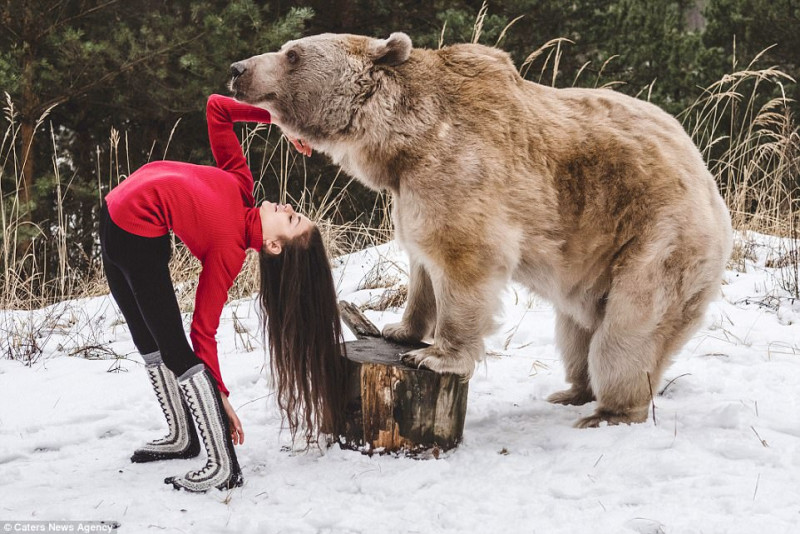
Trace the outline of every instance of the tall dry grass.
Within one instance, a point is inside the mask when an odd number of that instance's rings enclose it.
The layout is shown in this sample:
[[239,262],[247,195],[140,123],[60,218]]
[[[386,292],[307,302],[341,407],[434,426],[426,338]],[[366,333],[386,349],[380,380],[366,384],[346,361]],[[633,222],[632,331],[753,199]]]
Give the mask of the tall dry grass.
[[[46,230],[27,216],[32,206],[24,205],[24,197],[22,171],[26,158],[31,157],[18,142],[20,125],[15,107],[7,93],[2,111],[5,127],[0,145],[0,238],[2,246],[0,253],[0,309],[32,309],[76,295],[83,295],[97,289],[98,272],[91,272],[89,277],[72,269],[68,259],[67,227],[70,219],[63,209],[63,198],[68,187],[64,184],[56,162],[59,156],[54,133],[51,128],[50,133],[54,165],[54,185],[58,206],[55,222]],[[41,258],[48,254],[57,258],[55,272],[48,272],[48,265],[41,262]],[[45,122],[52,108],[45,111],[36,123],[37,132]],[[53,239],[42,238],[49,229],[52,233]]]
[[797,237],[800,166],[800,132],[785,92],[785,85],[796,83],[789,75],[775,68],[755,68],[763,52],[744,69],[725,76],[704,90],[692,106],[682,113],[683,123],[701,150],[710,170],[716,178],[730,211],[735,229],[743,231],[750,230],[785,237]]

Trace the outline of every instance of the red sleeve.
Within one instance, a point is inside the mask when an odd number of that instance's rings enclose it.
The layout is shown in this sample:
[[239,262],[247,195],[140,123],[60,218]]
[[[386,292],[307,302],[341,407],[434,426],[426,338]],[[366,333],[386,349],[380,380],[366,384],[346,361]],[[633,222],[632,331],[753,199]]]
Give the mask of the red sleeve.
[[203,267],[200,275],[196,292],[195,305],[190,333],[190,337],[195,354],[201,359],[216,380],[220,391],[227,396],[229,392],[222,379],[218,356],[216,337],[222,311],[228,297],[228,291],[239,273],[245,257],[244,251],[226,250],[218,253],[210,252],[203,261]]
[[248,122],[271,123],[271,116],[268,111],[236,101],[235,99],[216,94],[212,94],[208,99],[206,112],[210,145],[218,167],[238,176],[242,192],[248,206],[254,206],[255,201],[252,193],[254,184],[252,175],[242,151],[241,145],[233,129],[233,122]]

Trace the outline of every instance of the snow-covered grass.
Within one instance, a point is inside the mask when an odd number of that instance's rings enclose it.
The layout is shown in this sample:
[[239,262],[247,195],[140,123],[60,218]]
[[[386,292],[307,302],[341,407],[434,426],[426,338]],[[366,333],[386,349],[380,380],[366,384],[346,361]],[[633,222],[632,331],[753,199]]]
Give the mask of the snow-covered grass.
[[[3,312],[0,321],[26,333],[25,325],[38,325],[32,337],[41,349],[32,361],[0,359],[0,520],[111,520],[120,523],[120,532],[303,532],[756,533],[794,533],[800,528],[800,305],[786,293],[781,270],[764,267],[776,243],[771,238],[753,235],[737,269],[727,272],[722,298],[709,309],[705,326],[674,360],[654,401],[655,414],[646,424],[577,430],[570,425],[594,406],[566,407],[548,404],[545,396],[566,386],[553,338],[554,318],[552,307],[516,286],[505,292],[502,328],[487,341],[488,356],[471,381],[463,444],[438,460],[364,455],[336,447],[326,450],[294,451],[272,397],[253,299],[235,301],[226,308],[219,332],[221,366],[247,436],[238,450],[246,485],[233,491],[197,495],[178,492],[162,483],[164,477],[189,471],[200,459],[133,465],[127,459],[136,446],[165,432],[165,425],[124,322],[109,297],[75,301],[35,312]],[[379,299],[386,284],[403,283],[406,259],[391,243],[339,259],[336,272],[342,298],[361,304]],[[399,319],[401,308],[366,312],[378,326]]]

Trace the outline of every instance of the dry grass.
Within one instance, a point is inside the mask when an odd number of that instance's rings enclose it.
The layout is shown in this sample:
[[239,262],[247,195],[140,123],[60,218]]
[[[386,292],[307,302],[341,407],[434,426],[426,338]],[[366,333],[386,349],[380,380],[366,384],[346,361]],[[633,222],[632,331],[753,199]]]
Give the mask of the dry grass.
[[[744,235],[751,231],[782,237],[778,250],[773,251],[777,259],[765,266],[776,270],[776,285],[795,298],[800,298],[800,257],[799,251],[800,222],[800,132],[785,91],[785,85],[797,82],[776,68],[757,69],[755,65],[764,51],[750,62],[746,69],[724,77],[706,89],[693,105],[681,115],[685,126],[701,150],[729,208],[734,228]],[[751,260],[746,238],[734,250],[732,261],[737,269],[744,271],[746,260]]]
[[728,268],[740,272],[746,272],[748,263],[752,263],[757,261],[756,251],[755,253],[756,242],[748,237],[747,233],[742,233],[735,237],[731,257],[729,260]]
[[399,284],[395,286],[388,288],[375,298],[371,299],[360,308],[379,311],[384,311],[388,309],[395,309],[404,305],[408,298],[408,286],[405,284]]
[[790,76],[774,68],[756,69],[757,56],[746,69],[724,77],[706,89],[693,105],[682,114],[684,124],[701,150],[718,183],[731,213],[734,227],[739,230],[749,230],[786,237],[797,235],[800,162],[800,132],[793,116],[784,89],[786,83],[796,83]]
[[[56,162],[59,156],[52,127],[50,133],[53,150],[55,189],[58,206],[53,234],[54,240],[43,239],[44,229],[30,220],[27,214],[31,208],[24,204],[22,169],[28,154],[18,146],[19,124],[16,110],[7,92],[2,113],[6,123],[0,147],[0,239],[2,246],[0,253],[0,309],[33,309],[66,299],[96,293],[100,287],[101,276],[97,264],[89,273],[78,272],[71,267],[68,259],[67,226],[69,222],[69,214],[64,213],[62,200],[69,185],[64,184]],[[39,263],[44,255],[55,257],[56,273],[48,272],[48,267]],[[37,130],[45,121],[51,109],[47,109],[37,121]]]

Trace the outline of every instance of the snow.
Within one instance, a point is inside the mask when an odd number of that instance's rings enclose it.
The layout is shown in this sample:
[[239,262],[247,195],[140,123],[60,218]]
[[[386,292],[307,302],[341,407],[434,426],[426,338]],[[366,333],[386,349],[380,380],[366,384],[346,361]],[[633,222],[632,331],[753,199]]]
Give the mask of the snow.
[[[800,417],[797,410],[800,379],[800,305],[784,290],[786,270],[764,267],[775,239],[751,234],[753,257],[744,261],[744,272],[727,271],[722,298],[709,308],[705,327],[686,345],[666,374],[648,423],[577,430],[571,425],[594,406],[567,407],[546,403],[546,396],[566,386],[553,338],[554,316],[551,306],[513,285],[505,294],[501,329],[487,340],[487,356],[471,381],[463,444],[436,460],[364,455],[336,447],[326,450],[293,448],[272,397],[253,298],[234,302],[227,307],[219,331],[221,366],[247,438],[237,450],[246,480],[242,489],[198,495],[175,491],[161,479],[194,468],[202,459],[140,464],[128,462],[137,445],[164,434],[166,427],[126,327],[109,297],[74,301],[34,312],[2,311],[2,329],[18,333],[35,328],[42,354],[30,364],[2,358],[0,367],[0,521],[55,520],[102,520],[119,522],[121,532],[338,532],[360,532],[693,533],[800,532]],[[380,297],[386,286],[404,282],[407,259],[392,243],[338,259],[335,274],[342,298],[360,305]],[[366,313],[379,326],[399,319],[402,309]],[[125,357],[118,360],[97,347],[69,354],[94,343]]]

